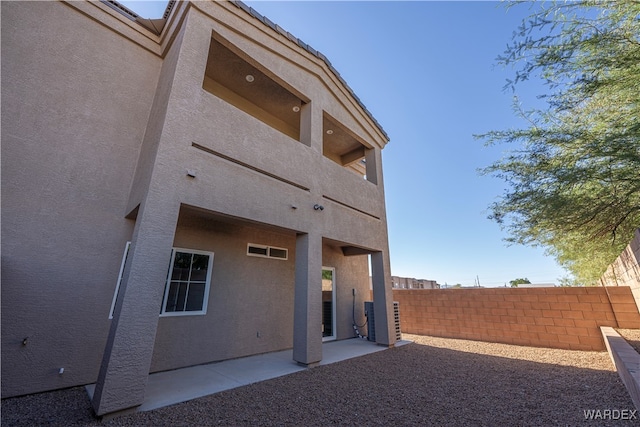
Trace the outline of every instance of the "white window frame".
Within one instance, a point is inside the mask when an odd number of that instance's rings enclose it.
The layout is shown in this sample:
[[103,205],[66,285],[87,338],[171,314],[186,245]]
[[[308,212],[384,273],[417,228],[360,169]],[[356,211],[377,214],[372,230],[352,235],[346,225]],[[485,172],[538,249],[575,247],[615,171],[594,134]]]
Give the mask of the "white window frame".
[[[185,248],[179,248],[175,247],[172,248],[171,259],[162,302],[160,317],[188,316],[201,315],[206,315],[211,284],[211,277],[213,268],[214,252],[203,251]],[[209,256],[209,262],[207,270],[207,275],[205,281],[205,286],[202,309],[198,311],[176,311],[166,312],[165,310],[170,287],[172,281],[171,279],[173,271],[175,256],[177,252],[193,254],[205,255]]]
[[336,311],[337,307],[336,295],[337,297],[336,276],[336,271],[335,267],[322,266],[322,270],[332,271],[332,331],[332,335],[321,338],[323,342],[330,341],[335,341],[337,338],[337,315]]
[[[266,245],[251,243],[247,243],[247,256],[263,258],[275,259],[284,261],[288,260],[288,249],[284,248]],[[266,250],[266,255],[251,253],[249,250],[250,247],[260,248]],[[270,255],[272,249],[284,251],[285,253],[285,257],[279,257]]]
[[116,285],[109,313],[109,319],[113,319],[113,316],[118,295],[126,262],[131,244],[131,241],[127,241],[126,243],[124,252],[122,257],[121,264]]

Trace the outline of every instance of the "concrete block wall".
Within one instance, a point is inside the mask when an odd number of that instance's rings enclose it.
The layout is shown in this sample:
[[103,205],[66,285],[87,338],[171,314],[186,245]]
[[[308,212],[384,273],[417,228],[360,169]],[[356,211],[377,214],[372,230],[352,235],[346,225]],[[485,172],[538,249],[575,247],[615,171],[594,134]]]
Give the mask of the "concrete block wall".
[[629,286],[635,298],[636,305],[640,308],[640,229],[635,230],[634,237],[630,243],[621,254],[607,269],[600,280],[603,286]]
[[640,366],[640,354],[623,338],[612,328],[608,327],[602,327],[601,330],[608,351],[613,363],[631,398],[636,409],[640,411],[640,377],[638,374],[638,366]]
[[601,326],[628,328],[640,328],[640,315],[629,287],[588,287],[584,288],[509,288],[394,290],[394,300],[400,303],[402,332],[416,334],[542,347],[582,350],[604,350],[605,346],[600,330]]

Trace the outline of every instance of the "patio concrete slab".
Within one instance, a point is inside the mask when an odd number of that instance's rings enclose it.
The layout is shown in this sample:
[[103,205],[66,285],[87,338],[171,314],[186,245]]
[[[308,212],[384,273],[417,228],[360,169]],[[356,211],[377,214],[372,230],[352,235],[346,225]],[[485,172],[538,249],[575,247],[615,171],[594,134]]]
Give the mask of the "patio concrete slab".
[[[144,402],[135,411],[147,411],[182,402],[253,383],[308,369],[297,364],[292,358],[293,354],[292,350],[282,351],[258,355],[150,374],[148,380]],[[323,358],[319,365],[329,364],[387,349],[365,339],[351,339],[322,343]],[[85,387],[91,398],[96,384]],[[396,347],[411,343],[403,340],[396,343]]]

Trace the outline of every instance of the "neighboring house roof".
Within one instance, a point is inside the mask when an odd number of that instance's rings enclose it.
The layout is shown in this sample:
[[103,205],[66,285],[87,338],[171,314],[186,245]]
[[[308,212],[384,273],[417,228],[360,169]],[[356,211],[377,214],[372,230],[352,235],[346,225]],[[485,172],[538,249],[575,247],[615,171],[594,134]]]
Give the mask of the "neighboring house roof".
[[[352,96],[385,137],[388,142],[390,138],[380,124],[339,73],[333,66],[326,56],[301,40],[274,23],[265,16],[261,14],[241,1],[235,0],[228,0],[233,4],[264,24],[315,56],[322,60],[350,93]],[[100,0],[104,3],[156,34],[160,34],[177,0],[170,0],[161,19],[148,19],[140,17],[139,15],[114,0]]]
[[551,287],[555,287],[555,283],[525,283],[521,284],[518,284],[517,287],[520,288],[536,288]]

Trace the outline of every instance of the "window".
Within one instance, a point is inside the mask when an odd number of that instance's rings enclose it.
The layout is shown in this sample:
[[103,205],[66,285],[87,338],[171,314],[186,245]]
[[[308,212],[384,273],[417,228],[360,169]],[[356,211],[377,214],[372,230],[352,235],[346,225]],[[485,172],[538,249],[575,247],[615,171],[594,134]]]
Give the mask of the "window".
[[269,257],[273,258],[277,258],[286,260],[288,257],[288,251],[285,249],[270,247],[269,250]]
[[247,249],[247,255],[250,256],[262,257],[279,259],[284,260],[288,260],[288,251],[287,249],[257,244],[249,243]]
[[169,272],[162,305],[161,315],[169,316],[206,314],[213,261],[213,253],[185,249],[173,248]]
[[260,246],[249,244],[248,246],[248,250],[247,254],[253,256],[259,256],[268,257],[268,247],[266,246]]
[[109,315],[109,319],[113,318],[115,307],[118,297],[123,274],[125,268],[131,242],[129,241],[125,244],[125,248],[122,259],[118,277],[110,310]]

